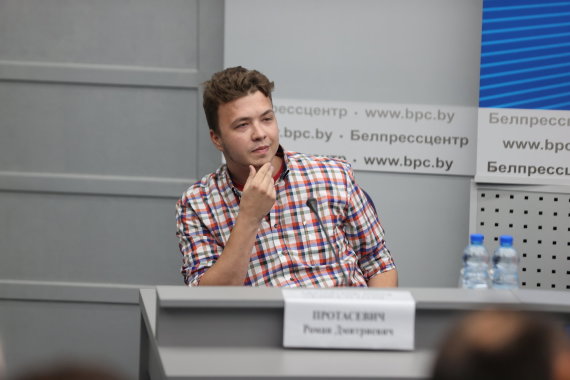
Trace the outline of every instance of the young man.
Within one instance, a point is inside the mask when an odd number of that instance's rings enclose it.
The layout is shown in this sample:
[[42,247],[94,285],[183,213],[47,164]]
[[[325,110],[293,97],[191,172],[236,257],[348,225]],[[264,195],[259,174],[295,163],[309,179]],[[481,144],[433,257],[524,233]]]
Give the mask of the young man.
[[[177,204],[177,233],[183,258],[182,272],[186,285],[307,286],[315,287],[352,286],[397,286],[397,275],[394,263],[384,241],[382,228],[374,210],[363,191],[356,185],[349,165],[343,161],[284,151],[279,144],[279,131],[272,104],[273,83],[258,71],[235,67],[217,73],[205,84],[203,104],[213,145],[224,154],[226,162],[216,172],[206,176],[189,188]],[[314,212],[306,203],[309,199],[316,205]]]

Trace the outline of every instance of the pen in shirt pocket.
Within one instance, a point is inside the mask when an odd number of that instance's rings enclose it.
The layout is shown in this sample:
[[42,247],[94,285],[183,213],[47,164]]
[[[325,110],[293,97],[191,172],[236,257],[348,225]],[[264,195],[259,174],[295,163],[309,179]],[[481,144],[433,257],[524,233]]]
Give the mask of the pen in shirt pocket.
[[312,220],[309,218],[305,218],[303,221],[304,236],[303,237],[303,245],[307,245],[310,246],[313,242],[310,240],[314,239],[314,233],[312,238],[311,231],[310,231],[313,225]]

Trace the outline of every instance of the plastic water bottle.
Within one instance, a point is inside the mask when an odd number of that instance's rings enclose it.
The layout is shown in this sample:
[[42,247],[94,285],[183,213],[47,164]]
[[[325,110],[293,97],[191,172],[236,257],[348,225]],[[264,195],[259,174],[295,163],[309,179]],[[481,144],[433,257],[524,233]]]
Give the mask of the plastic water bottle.
[[460,285],[464,288],[471,289],[485,289],[489,287],[489,255],[483,244],[484,238],[483,234],[470,234],[470,244],[465,249],[463,255],[463,267],[461,271]]
[[491,271],[492,287],[498,289],[515,289],[519,287],[518,278],[518,268],[519,260],[517,252],[513,247],[513,237],[508,235],[502,235],[500,238],[500,246],[494,251],[492,259],[493,267]]

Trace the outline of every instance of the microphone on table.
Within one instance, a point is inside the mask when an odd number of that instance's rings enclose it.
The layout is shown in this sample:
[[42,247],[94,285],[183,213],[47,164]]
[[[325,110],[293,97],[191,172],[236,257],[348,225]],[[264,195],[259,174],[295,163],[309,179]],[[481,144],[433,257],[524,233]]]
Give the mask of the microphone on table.
[[332,242],[332,240],[325,227],[322,221],[318,212],[317,200],[312,197],[307,200],[306,204],[312,212],[316,217],[319,225],[319,231],[325,235],[327,239],[328,244],[330,248],[334,254],[343,274],[345,279],[348,286],[350,286],[350,280],[347,274],[342,269],[342,265],[340,256],[337,250]]

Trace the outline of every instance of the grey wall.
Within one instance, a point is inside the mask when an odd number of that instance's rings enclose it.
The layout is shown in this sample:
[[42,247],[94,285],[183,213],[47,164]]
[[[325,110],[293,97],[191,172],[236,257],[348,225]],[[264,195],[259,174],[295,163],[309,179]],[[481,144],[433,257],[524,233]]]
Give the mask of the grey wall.
[[137,288],[162,284],[183,284],[178,271],[181,261],[175,234],[175,201],[192,181],[219,166],[220,156],[211,146],[201,109],[199,84],[223,67],[223,1],[153,0],[127,1],[4,0],[0,2],[0,204],[0,332],[10,374],[47,362],[70,357],[113,365],[133,377],[137,376],[139,325]]
[[[276,82],[275,97],[323,100],[337,100],[370,102],[470,106],[477,108],[482,0],[353,0],[233,0],[226,3],[225,55],[224,66],[240,65],[259,69]],[[401,286],[427,286],[456,287],[461,254],[468,237],[470,178],[432,175],[356,172],[357,179],[374,199],[387,232],[387,240],[398,265]]]
[[[240,64],[261,69],[277,82],[277,96],[295,98],[462,105],[476,106],[481,0],[287,1],[228,1],[225,17],[222,0],[147,0],[129,1],[1,0],[0,5],[0,229],[0,330],[10,374],[66,356],[110,364],[136,377],[139,323],[137,288],[159,284],[182,284],[178,270],[180,258],[174,233],[174,201],[194,179],[217,167],[221,156],[211,147],[199,104],[199,84],[221,68],[224,54],[226,66]],[[360,172],[356,177],[376,200],[405,286],[455,286],[460,255],[468,230],[469,178]]]

